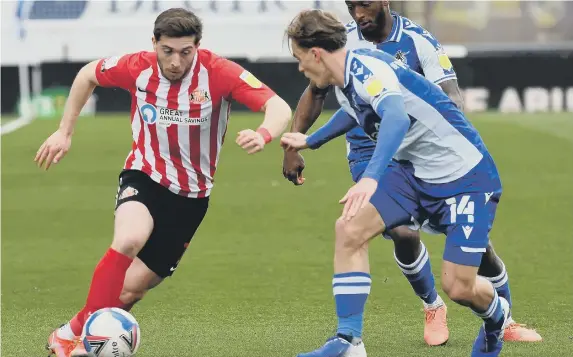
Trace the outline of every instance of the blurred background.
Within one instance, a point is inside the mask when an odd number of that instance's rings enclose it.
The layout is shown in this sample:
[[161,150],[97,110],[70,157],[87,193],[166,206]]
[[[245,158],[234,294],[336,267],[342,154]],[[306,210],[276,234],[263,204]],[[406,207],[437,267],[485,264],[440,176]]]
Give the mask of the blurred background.
[[[300,9],[314,7],[334,11],[343,21],[350,20],[344,1],[214,1],[112,0],[56,1],[3,0],[2,5],[2,114],[25,115],[32,105],[39,117],[61,113],[66,94],[75,74],[83,64],[97,58],[150,49],[153,22],[158,13],[170,7],[185,7],[196,12],[205,22],[203,46],[242,64],[294,105],[305,84],[304,76],[298,75],[283,35],[286,24]],[[467,111],[484,111],[499,110],[505,112],[573,111],[573,1],[391,1],[391,7],[426,28],[438,38],[452,58],[465,96]],[[129,111],[129,96],[122,92],[97,90],[84,113]],[[332,95],[326,108],[336,108]],[[21,107],[22,97],[26,105]]]

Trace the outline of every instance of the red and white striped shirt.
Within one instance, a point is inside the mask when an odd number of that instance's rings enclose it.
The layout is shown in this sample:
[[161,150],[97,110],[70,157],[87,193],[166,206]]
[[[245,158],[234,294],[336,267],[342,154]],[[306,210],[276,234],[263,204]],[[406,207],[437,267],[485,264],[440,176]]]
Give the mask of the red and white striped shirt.
[[131,118],[133,144],[123,169],[141,170],[155,181],[177,194],[189,197],[207,197],[213,186],[213,180],[228,123],[231,99],[238,101],[253,111],[258,111],[275,93],[239,65],[200,48],[195,57],[189,74],[177,83],[172,83],[163,76],[158,68],[156,52],[141,52],[101,60],[98,64],[96,77],[102,87],[118,87],[129,91],[132,97]]

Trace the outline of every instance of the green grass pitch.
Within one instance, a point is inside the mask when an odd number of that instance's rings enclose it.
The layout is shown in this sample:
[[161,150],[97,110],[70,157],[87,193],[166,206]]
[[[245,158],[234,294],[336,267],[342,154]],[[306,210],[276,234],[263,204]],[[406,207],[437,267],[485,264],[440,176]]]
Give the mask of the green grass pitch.
[[[140,357],[202,356],[207,357],[286,357],[318,347],[335,331],[335,313],[331,287],[334,222],[342,207],[337,203],[351,184],[346,162],[344,141],[340,138],[316,152],[306,152],[306,184],[296,188],[282,177],[282,152],[275,142],[258,155],[248,156],[234,144],[235,135],[242,128],[256,128],[263,116],[234,113],[232,117],[216,180],[210,210],[174,277],[155,289],[133,311],[143,330]],[[93,268],[111,241],[116,179],[132,142],[127,115],[108,116],[80,119],[69,156],[47,173],[36,168],[32,159],[41,142],[57,127],[57,121],[38,121],[2,138],[2,352],[5,357],[45,356],[44,345],[50,331],[71,317],[84,303]],[[504,191],[491,239],[509,271],[516,320],[537,328],[546,340],[539,344],[507,344],[502,355],[520,357],[569,357],[573,350],[573,114],[516,115],[484,114],[471,116],[500,168]],[[481,321],[444,297],[449,307],[450,341],[446,347],[430,348],[423,343],[423,308],[393,260],[391,242],[377,238],[371,245],[372,291],[366,307],[364,340],[370,357],[468,356]],[[424,235],[435,275],[439,277],[444,237]]]

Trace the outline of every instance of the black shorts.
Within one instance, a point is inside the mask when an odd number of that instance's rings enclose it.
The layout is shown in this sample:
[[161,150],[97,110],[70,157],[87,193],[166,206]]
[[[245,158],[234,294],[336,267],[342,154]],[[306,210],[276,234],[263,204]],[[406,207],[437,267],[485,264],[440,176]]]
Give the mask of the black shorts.
[[202,221],[207,211],[209,198],[190,198],[178,195],[152,180],[147,174],[137,170],[123,170],[119,178],[119,186],[116,201],[116,209],[125,202],[134,201],[143,203],[149,211],[154,221],[154,227],[148,240],[137,256],[145,263],[147,267],[161,277],[167,277],[173,274],[188,245]]

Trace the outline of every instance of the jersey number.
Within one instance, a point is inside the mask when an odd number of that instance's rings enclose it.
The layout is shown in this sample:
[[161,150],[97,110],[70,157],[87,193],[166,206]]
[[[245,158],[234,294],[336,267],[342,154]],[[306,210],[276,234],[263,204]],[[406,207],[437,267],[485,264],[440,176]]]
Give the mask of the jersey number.
[[474,223],[474,202],[470,200],[470,195],[465,195],[461,197],[460,202],[457,202],[455,197],[449,198],[444,202],[450,206],[451,223],[454,224],[457,222],[457,215],[467,215],[467,223]]
[[367,134],[371,140],[376,141],[377,141],[378,133],[379,135],[380,122],[375,122],[373,123],[374,129],[370,134]]

